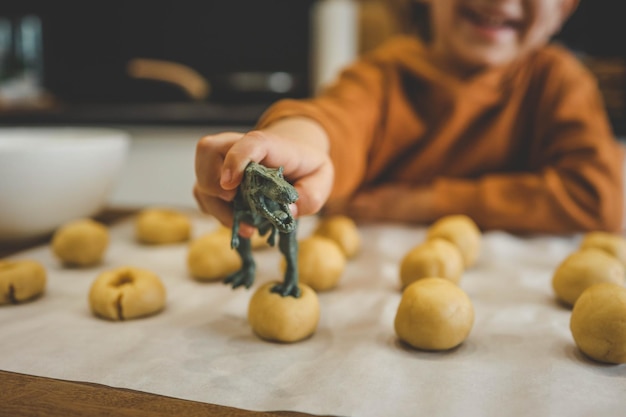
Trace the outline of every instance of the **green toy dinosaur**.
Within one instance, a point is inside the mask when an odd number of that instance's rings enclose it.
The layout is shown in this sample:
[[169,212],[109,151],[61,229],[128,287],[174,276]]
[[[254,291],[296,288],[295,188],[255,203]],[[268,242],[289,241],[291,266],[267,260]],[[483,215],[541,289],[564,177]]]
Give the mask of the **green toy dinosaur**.
[[297,258],[298,254],[298,243],[296,238],[297,222],[290,212],[289,205],[295,202],[298,198],[298,194],[295,188],[283,178],[283,167],[276,169],[268,168],[255,162],[250,162],[245,169],[243,178],[233,202],[234,212],[234,221],[232,229],[231,247],[237,249],[242,261],[241,269],[227,277],[224,282],[235,288],[243,285],[248,289],[254,282],[256,267],[252,254],[250,239],[239,236],[239,223],[242,221],[256,227],[262,236],[270,232],[267,242],[274,247],[277,230],[279,235],[278,246],[286,261],[286,270],[284,275],[283,282],[273,287],[271,291],[287,296],[299,297]]

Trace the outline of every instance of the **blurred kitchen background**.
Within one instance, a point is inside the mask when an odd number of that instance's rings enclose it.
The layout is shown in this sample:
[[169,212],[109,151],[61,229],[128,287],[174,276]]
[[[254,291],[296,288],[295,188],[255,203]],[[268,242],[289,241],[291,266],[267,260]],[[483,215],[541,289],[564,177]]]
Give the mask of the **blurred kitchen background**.
[[[422,20],[424,12],[418,1],[402,0],[115,0],[100,2],[73,0],[3,0],[0,6],[0,124],[87,123],[252,124],[270,103],[282,97],[307,97],[342,65],[358,54],[374,47],[391,35],[416,30],[412,22]],[[574,50],[598,77],[615,127],[622,134],[626,125],[625,86],[626,29],[621,14],[614,11],[614,2],[584,0],[558,39]]]
[[[30,131],[40,137],[55,136],[54,128],[108,127],[130,138],[129,149],[115,185],[107,192],[106,208],[132,210],[147,206],[198,208],[193,197],[195,147],[200,137],[225,131],[247,132],[270,104],[281,98],[310,96],[356,56],[375,47],[394,34],[420,32],[426,19],[425,6],[418,0],[123,0],[96,1],[74,0],[0,0],[0,139],[8,139],[18,127],[22,136]],[[575,14],[555,39],[569,47],[597,76],[615,131],[623,140],[626,136],[626,27],[612,0],[582,0]],[[34,166],[29,178],[19,178],[17,182],[36,182],[38,170]],[[0,188],[0,203],[8,201]]]

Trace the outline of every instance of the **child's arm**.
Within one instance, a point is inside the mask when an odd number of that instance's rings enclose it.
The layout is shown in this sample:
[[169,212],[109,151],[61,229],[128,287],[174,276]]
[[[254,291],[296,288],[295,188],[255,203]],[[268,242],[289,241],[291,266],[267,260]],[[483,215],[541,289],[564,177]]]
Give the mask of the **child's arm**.
[[[285,178],[292,182],[298,191],[299,198],[293,210],[295,215],[305,215],[317,212],[328,198],[333,183],[333,168],[328,155],[328,139],[324,130],[313,120],[300,117],[282,119],[263,129],[249,132],[245,134],[229,132],[204,137],[198,142],[196,150],[196,183],[194,187],[194,195],[200,207],[204,212],[214,215],[219,221],[228,226],[232,226],[233,214],[231,204],[243,175],[243,171],[251,160],[272,167],[283,166]],[[241,232],[243,236],[251,235],[253,228],[242,225]]]
[[315,120],[326,133],[330,144],[328,150],[334,163],[335,179],[332,191],[332,197],[347,196],[360,186],[370,168],[369,160],[372,144],[380,133],[387,95],[385,70],[375,56],[366,56],[345,69],[334,83],[328,86],[321,94],[310,100],[282,100],[272,106],[258,122],[261,130],[285,118],[303,116]]
[[529,138],[528,148],[530,153],[527,170],[507,173],[503,172],[486,174],[478,178],[439,177],[429,185],[410,186],[396,183],[384,184],[372,189],[361,190],[347,203],[328,207],[329,212],[342,212],[362,221],[403,221],[417,223],[426,223],[444,215],[461,213],[469,215],[484,229],[500,229],[517,232],[549,232],[560,233],[592,230],[621,231],[623,218],[623,149],[613,136],[595,83],[589,76],[549,81],[545,94],[550,100],[543,100],[537,109],[537,119],[533,126],[534,137]]
[[595,78],[576,62],[571,60],[553,66],[542,73],[542,82],[534,83],[528,94],[540,95],[533,110],[526,149],[528,154],[519,156],[527,161],[522,169],[517,169],[513,172],[497,172],[474,179],[439,178],[432,185],[433,198],[432,207],[437,215],[460,211],[470,214],[484,229],[501,229],[518,232],[565,233],[595,230],[621,232],[623,225],[623,210],[624,186],[623,181],[624,157],[623,146],[615,140]]
[[[517,152],[516,161],[511,160],[509,168],[501,167],[480,175],[435,176],[437,171],[450,172],[445,164],[461,162],[467,165],[474,156],[468,145],[456,147],[458,154],[447,154],[445,160],[420,160],[428,164],[428,183],[416,175],[414,184],[382,182],[376,175],[376,166],[371,165],[364,183],[377,184],[376,188],[354,188],[355,195],[342,204],[347,213],[365,220],[389,220],[425,223],[445,215],[460,213],[469,215],[484,229],[500,229],[517,232],[541,232],[564,233],[592,230],[620,231],[623,226],[623,148],[614,138],[595,78],[572,56],[556,48],[536,56],[527,73],[515,80],[516,92],[522,91],[522,105],[518,107],[517,129],[523,129],[522,136],[493,138],[496,156],[500,146],[509,146]],[[397,106],[374,120],[389,128],[376,144],[395,143],[409,132],[417,137],[424,132],[411,125],[412,116],[403,114],[403,106]],[[346,140],[333,129],[328,129],[332,148],[338,140]],[[369,160],[384,160],[378,147],[368,153]],[[490,160],[483,147],[478,154],[476,161]],[[387,103],[402,103],[391,96]],[[341,159],[344,163],[348,159],[344,154]]]
[[432,186],[413,186],[401,183],[388,183],[366,190],[361,190],[348,199],[336,200],[328,203],[323,210],[325,214],[344,214],[359,222],[368,222],[385,221],[424,224],[429,223],[437,219],[438,213],[434,210],[433,203],[434,194]]

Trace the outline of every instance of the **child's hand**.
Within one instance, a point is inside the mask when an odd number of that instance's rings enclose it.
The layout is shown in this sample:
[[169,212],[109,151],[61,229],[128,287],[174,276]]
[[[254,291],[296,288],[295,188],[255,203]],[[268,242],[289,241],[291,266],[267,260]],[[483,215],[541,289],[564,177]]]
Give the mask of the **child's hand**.
[[[234,143],[243,138],[243,133],[228,132],[204,137],[197,143],[195,160],[196,181],[193,191],[196,200],[201,210],[216,217],[224,225],[231,227],[233,218],[233,210],[230,203],[234,198],[236,190],[222,188],[220,184],[221,178],[221,173],[225,156]],[[241,234],[247,237],[252,234],[253,228],[242,225]]]
[[416,223],[428,223],[434,220],[432,213],[432,190],[426,186],[413,187],[403,184],[391,183],[357,192],[351,199],[326,205],[324,209],[325,214],[343,214],[350,217],[358,222],[369,222],[386,221]]
[[[198,143],[196,150],[196,183],[194,187],[194,195],[202,211],[215,216],[223,224],[230,227],[233,221],[233,212],[231,202],[242,179],[244,169],[251,160],[270,167],[284,167],[284,177],[294,185],[300,197],[292,208],[293,215],[297,217],[316,213],[326,201],[332,188],[334,173],[328,153],[328,141],[324,131],[318,124],[308,119],[285,119],[266,129],[254,131],[245,134],[230,132],[203,137]],[[250,236],[254,228],[243,224],[239,234],[243,236]]]

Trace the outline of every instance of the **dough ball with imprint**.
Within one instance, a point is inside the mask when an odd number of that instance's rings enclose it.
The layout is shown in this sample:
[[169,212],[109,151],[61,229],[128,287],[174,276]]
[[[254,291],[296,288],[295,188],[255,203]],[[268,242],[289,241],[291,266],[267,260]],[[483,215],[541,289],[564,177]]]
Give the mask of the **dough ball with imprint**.
[[450,241],[458,247],[463,257],[465,268],[468,268],[474,265],[480,253],[482,236],[480,230],[474,221],[469,217],[465,215],[451,215],[440,218],[427,229],[427,239],[436,238],[442,238]]
[[128,266],[124,266],[101,273],[92,284],[89,294],[89,302],[92,312],[99,317],[112,320],[127,320],[156,314],[164,308],[166,300],[166,290],[160,278],[150,270]]
[[300,292],[300,297],[284,296],[271,290],[279,281],[267,283],[259,287],[250,299],[248,310],[248,320],[254,332],[261,338],[266,340],[287,343],[293,343],[308,338],[316,331],[320,317],[320,309],[318,297],[314,290],[305,284],[299,284]]
[[468,296],[460,287],[448,280],[436,277],[431,277],[419,280],[410,285],[404,290],[396,315],[394,324],[396,333],[401,340],[417,349],[438,351],[451,349],[461,344],[468,336],[474,323],[474,310],[472,302]]
[[553,274],[552,285],[557,298],[568,306],[573,306],[576,301],[583,291],[592,285],[597,283],[608,282],[623,285],[625,278],[625,268],[618,259],[603,250],[595,248],[588,248],[579,250],[571,254],[562,261]]
[[145,244],[162,245],[184,242],[189,240],[191,233],[191,222],[188,216],[178,211],[164,208],[151,208],[143,210],[137,214],[135,221],[135,234],[138,241]]
[[361,241],[358,229],[354,221],[349,217],[341,215],[332,215],[334,216],[322,217],[320,220],[313,233],[315,235],[326,237],[336,242],[339,246],[348,260],[357,255],[361,246]]
[[45,269],[39,262],[31,260],[0,260],[0,304],[14,303],[12,304],[33,300],[44,292],[47,278]]
[[83,267],[97,264],[101,262],[108,247],[109,241],[109,234],[106,226],[96,221],[89,219],[79,219],[61,226],[53,235],[51,246],[54,255],[62,261],[65,265]]
[[464,271],[464,260],[457,246],[447,240],[440,238],[431,238],[413,248],[403,257],[400,267],[400,278],[402,289],[420,279],[430,277],[437,277],[444,278],[456,284],[458,284]]
[[194,240],[189,244],[187,254],[187,266],[191,276],[200,281],[211,281],[220,280],[237,271],[241,268],[241,259],[236,250],[233,250],[230,245],[230,235],[220,229],[204,235]]
[[[321,236],[312,235],[307,238],[301,240],[298,244],[298,272],[299,282],[307,285],[316,291],[324,291],[329,290],[337,286],[345,269],[347,261],[343,252],[334,240]],[[286,262],[283,258],[281,261],[281,269],[284,273],[286,266]]]
[[604,250],[609,254],[615,257],[626,267],[626,239],[620,235],[599,231],[586,233],[580,244],[580,249],[592,248],[596,248]]
[[583,292],[574,305],[570,319],[570,329],[574,340],[579,349],[587,356],[601,362],[616,364],[626,363],[626,289],[621,285],[609,283],[594,284]]

